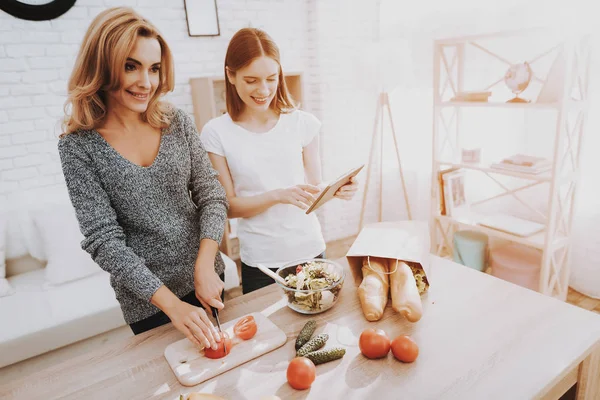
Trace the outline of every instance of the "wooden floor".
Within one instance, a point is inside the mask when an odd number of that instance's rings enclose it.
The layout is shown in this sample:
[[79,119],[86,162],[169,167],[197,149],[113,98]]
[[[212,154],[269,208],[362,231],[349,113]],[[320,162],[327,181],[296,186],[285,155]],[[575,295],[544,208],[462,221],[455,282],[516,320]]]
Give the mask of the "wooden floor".
[[576,291],[569,287],[569,290],[567,298],[567,302],[588,310],[593,311],[600,314],[600,299],[594,299],[586,296]]

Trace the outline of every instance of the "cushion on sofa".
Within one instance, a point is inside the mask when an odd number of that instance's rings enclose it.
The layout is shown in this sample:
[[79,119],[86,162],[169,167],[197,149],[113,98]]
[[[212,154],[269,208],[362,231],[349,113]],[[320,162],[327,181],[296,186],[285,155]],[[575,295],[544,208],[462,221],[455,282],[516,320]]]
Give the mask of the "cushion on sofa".
[[5,278],[6,276],[6,266],[5,262],[6,258],[6,243],[7,221],[6,216],[2,213],[0,213],[0,279]]
[[12,295],[15,293],[14,289],[10,284],[6,278],[0,278],[0,298]]
[[45,269],[48,283],[55,285],[79,279],[101,271],[100,267],[93,261],[90,255],[81,248],[80,243],[84,238],[80,231],[74,208],[70,205],[54,205],[41,209],[33,210],[31,214],[32,220],[41,240],[43,253],[47,261]]
[[6,279],[6,265],[5,261],[6,257],[6,236],[7,228],[6,224],[7,220],[4,213],[0,213],[0,297],[8,296],[14,293],[14,291],[11,286]]
[[7,254],[7,258],[17,258],[28,254],[34,258],[41,261],[45,261],[46,257],[39,231],[35,228],[32,218],[32,212],[38,210],[42,210],[52,205],[71,205],[67,189],[64,185],[56,185],[58,186],[36,188],[23,192],[19,192],[11,193],[5,203],[5,207],[9,216],[8,227]]

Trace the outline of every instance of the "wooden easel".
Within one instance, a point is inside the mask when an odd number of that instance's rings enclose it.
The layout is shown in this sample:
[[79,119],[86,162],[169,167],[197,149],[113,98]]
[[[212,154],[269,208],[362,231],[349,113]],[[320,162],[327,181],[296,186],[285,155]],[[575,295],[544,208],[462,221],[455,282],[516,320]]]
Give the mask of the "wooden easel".
[[401,160],[390,106],[388,93],[384,91],[380,93],[377,106],[374,124],[371,146],[367,170],[367,178],[364,192],[360,218],[359,231],[363,226],[366,202],[371,175],[371,168],[374,162],[375,144],[379,132],[380,139],[380,156],[379,163],[380,181],[381,183],[379,197],[378,222],[382,222],[383,198],[383,135],[384,107],[386,108],[390,123],[398,164],[408,218],[410,221],[412,218],[406,186],[402,168]]

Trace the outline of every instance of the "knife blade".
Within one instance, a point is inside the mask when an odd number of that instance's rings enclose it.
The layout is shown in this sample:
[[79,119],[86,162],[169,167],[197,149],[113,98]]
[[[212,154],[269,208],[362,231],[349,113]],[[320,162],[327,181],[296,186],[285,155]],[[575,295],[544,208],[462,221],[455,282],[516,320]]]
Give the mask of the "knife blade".
[[224,353],[227,354],[226,343],[226,341],[224,339],[219,318],[219,313],[217,308],[211,306],[211,308],[212,314],[216,321],[217,325],[221,338],[222,342],[223,340]]

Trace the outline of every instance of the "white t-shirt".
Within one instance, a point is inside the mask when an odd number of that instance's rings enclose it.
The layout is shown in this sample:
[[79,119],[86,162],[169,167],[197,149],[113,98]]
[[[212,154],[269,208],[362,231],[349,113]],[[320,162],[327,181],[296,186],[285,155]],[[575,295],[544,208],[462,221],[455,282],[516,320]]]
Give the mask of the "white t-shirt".
[[[277,124],[266,133],[253,133],[235,123],[227,113],[210,121],[202,128],[201,139],[206,151],[225,157],[230,171],[236,196],[243,197],[255,196],[272,190],[285,188],[306,183],[303,159],[303,147],[307,146],[320,132],[321,122],[311,114],[300,110],[287,114],[281,114]],[[250,218],[240,218],[238,222],[238,236],[240,243],[240,256],[242,261],[249,266],[264,265],[270,268],[276,268],[288,263],[317,256],[324,251],[326,246],[318,219],[314,213],[306,215],[304,210],[290,204],[277,204],[260,214]]]

